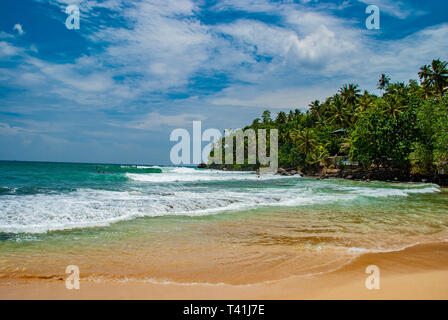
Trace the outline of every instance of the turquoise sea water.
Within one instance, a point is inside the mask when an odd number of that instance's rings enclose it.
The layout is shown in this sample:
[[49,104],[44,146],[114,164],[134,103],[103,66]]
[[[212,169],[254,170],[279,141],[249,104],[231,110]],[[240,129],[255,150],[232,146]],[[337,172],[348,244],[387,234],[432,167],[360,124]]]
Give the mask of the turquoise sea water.
[[[340,180],[320,180],[298,177],[285,177],[270,175],[259,177],[253,172],[225,172],[176,167],[18,162],[0,162],[0,276],[13,277],[62,274],[66,265],[74,263],[83,266],[84,274],[100,277],[119,277],[181,281],[229,282],[240,283],[250,281],[248,274],[258,275],[255,281],[288,276],[292,274],[305,274],[337,268],[353,256],[364,252],[397,250],[418,243],[447,240],[448,228],[448,194],[437,185],[376,182],[359,182]],[[211,276],[210,270],[220,271]]]

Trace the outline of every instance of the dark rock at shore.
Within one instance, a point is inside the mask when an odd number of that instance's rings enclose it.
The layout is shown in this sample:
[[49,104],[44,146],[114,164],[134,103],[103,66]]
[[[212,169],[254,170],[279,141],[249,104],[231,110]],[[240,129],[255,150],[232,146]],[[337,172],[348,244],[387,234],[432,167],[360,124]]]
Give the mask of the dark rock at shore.
[[413,175],[409,172],[405,170],[395,169],[384,169],[384,168],[373,170],[364,170],[360,168],[348,169],[343,170],[339,169],[324,169],[320,172],[307,172],[306,175],[312,176],[316,176],[320,179],[331,178],[342,178],[352,180],[360,180],[370,182],[374,180],[379,181],[406,182],[414,182],[433,183],[443,187],[448,186],[448,174],[418,175]]
[[[319,179],[336,178],[341,178],[353,180],[359,180],[368,182],[375,181],[387,181],[427,183],[433,183],[443,187],[448,187],[448,174],[417,175],[413,175],[408,171],[401,169],[388,168],[370,169],[359,168],[330,169],[326,167],[319,171],[308,171],[302,172],[294,168],[284,169],[286,168],[279,168],[277,172],[278,175],[287,176],[297,175],[315,177]],[[231,166],[226,167],[221,165],[213,165],[200,164],[197,168],[208,168],[226,171],[234,171]],[[238,171],[257,170],[253,168],[235,170]]]
[[197,168],[204,169],[208,167],[205,163],[200,163],[197,167]]
[[277,170],[277,174],[279,175],[286,176],[292,176],[298,174],[298,171],[294,169],[288,169],[280,168]]

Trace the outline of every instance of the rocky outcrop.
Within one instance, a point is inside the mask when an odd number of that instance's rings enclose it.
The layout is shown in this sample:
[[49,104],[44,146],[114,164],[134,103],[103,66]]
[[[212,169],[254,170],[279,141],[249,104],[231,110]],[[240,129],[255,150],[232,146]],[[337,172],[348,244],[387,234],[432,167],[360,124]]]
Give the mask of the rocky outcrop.
[[290,176],[297,175],[297,174],[301,175],[301,172],[297,171],[296,168],[288,168],[290,169],[279,168],[277,172],[278,175],[286,176]]
[[355,169],[347,169],[343,170],[337,169],[324,169],[317,173],[306,173],[310,176],[316,176],[320,179],[335,178],[342,178],[352,180],[360,180],[369,182],[373,180],[381,181],[404,182],[414,182],[433,183],[442,186],[448,186],[448,175],[435,174],[433,175],[413,175],[405,170],[395,169],[364,170],[359,168]]

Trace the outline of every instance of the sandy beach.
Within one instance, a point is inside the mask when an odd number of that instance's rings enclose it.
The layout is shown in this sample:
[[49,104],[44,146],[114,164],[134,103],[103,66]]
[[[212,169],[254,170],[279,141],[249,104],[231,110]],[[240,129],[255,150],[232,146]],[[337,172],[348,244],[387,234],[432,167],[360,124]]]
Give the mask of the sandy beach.
[[[112,165],[103,168],[111,174],[97,174],[93,165],[7,163],[3,172],[14,172],[18,180],[29,181],[29,171],[33,169],[38,179],[44,179],[51,190],[26,187],[7,187],[1,202],[0,231],[0,299],[365,299],[448,299],[448,287],[445,280],[448,272],[448,199],[446,190],[432,184],[391,183],[375,181],[369,182],[333,179],[323,180],[290,176],[268,175],[261,178],[250,172],[227,172],[189,168],[165,167],[132,168]],[[373,265],[379,268],[380,290],[366,289],[366,268]],[[80,290],[67,290],[65,280],[70,276],[66,272],[68,266],[76,266],[80,273]]]
[[[80,290],[66,290],[64,279],[58,280],[36,279],[10,285],[3,283],[0,289],[0,299],[7,299],[448,299],[448,243],[434,243],[414,246],[401,251],[384,253],[368,253],[361,256],[337,271],[311,277],[295,277],[262,283],[247,285],[218,285],[159,283],[127,282],[92,282],[83,280],[81,275]],[[364,271],[368,265],[377,265],[380,269],[380,290],[368,290],[365,286],[365,281],[368,276]]]

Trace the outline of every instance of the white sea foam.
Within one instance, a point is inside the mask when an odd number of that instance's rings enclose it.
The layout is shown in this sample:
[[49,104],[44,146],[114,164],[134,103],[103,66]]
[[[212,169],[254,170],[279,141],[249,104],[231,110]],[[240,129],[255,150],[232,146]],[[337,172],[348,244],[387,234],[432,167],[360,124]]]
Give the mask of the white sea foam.
[[136,168],[143,169],[162,169],[161,167],[157,166],[147,166],[137,165]]
[[393,196],[405,197],[411,194],[418,194],[431,193],[440,192],[440,190],[434,186],[430,186],[422,188],[417,188],[407,187],[402,189],[396,188],[351,188],[353,193],[361,195],[367,197],[395,197]]
[[[182,215],[194,216],[215,214],[225,211],[237,211],[263,207],[294,207],[354,200],[361,197],[384,197],[395,196],[404,197],[414,193],[432,193],[440,191],[433,185],[390,187],[351,186],[336,183],[302,179],[298,177],[283,177],[276,175],[257,177],[255,173],[199,170],[192,168],[164,168],[165,173],[143,174],[126,173],[131,180],[127,183],[126,190],[116,191],[81,188],[73,192],[25,195],[3,195],[0,200],[0,232],[19,233],[40,233],[56,230],[101,226],[106,226],[115,222],[147,216]],[[227,187],[213,181],[236,181],[240,182],[237,186]],[[183,185],[174,182],[199,182],[212,183],[208,186],[191,184]],[[258,185],[257,180],[263,182]]]
[[99,226],[105,226],[115,222],[146,216],[179,215],[196,216],[214,214],[224,211],[234,211],[265,206],[283,206],[312,204],[325,198],[321,196],[311,197],[305,195],[286,201],[293,194],[280,190],[273,192],[236,192],[232,191],[214,192],[202,192],[180,191],[147,193],[135,191],[122,192],[87,189],[82,189],[75,192],[62,194],[48,194],[28,195],[19,197],[11,196],[5,196],[0,203],[0,212],[5,213],[0,216],[0,231],[5,232],[18,233],[22,232],[39,233],[54,230]]
[[130,173],[126,173],[127,177],[135,181],[146,182],[161,183],[184,182],[218,181],[236,181],[259,180],[265,180],[299,178],[299,176],[290,176],[268,175],[264,175],[258,176],[254,173],[246,173],[242,174],[236,173],[231,173],[221,174],[218,172],[212,172],[210,173],[198,171],[193,172],[186,168],[179,168],[184,171],[173,171],[161,174],[155,173],[142,174]]

